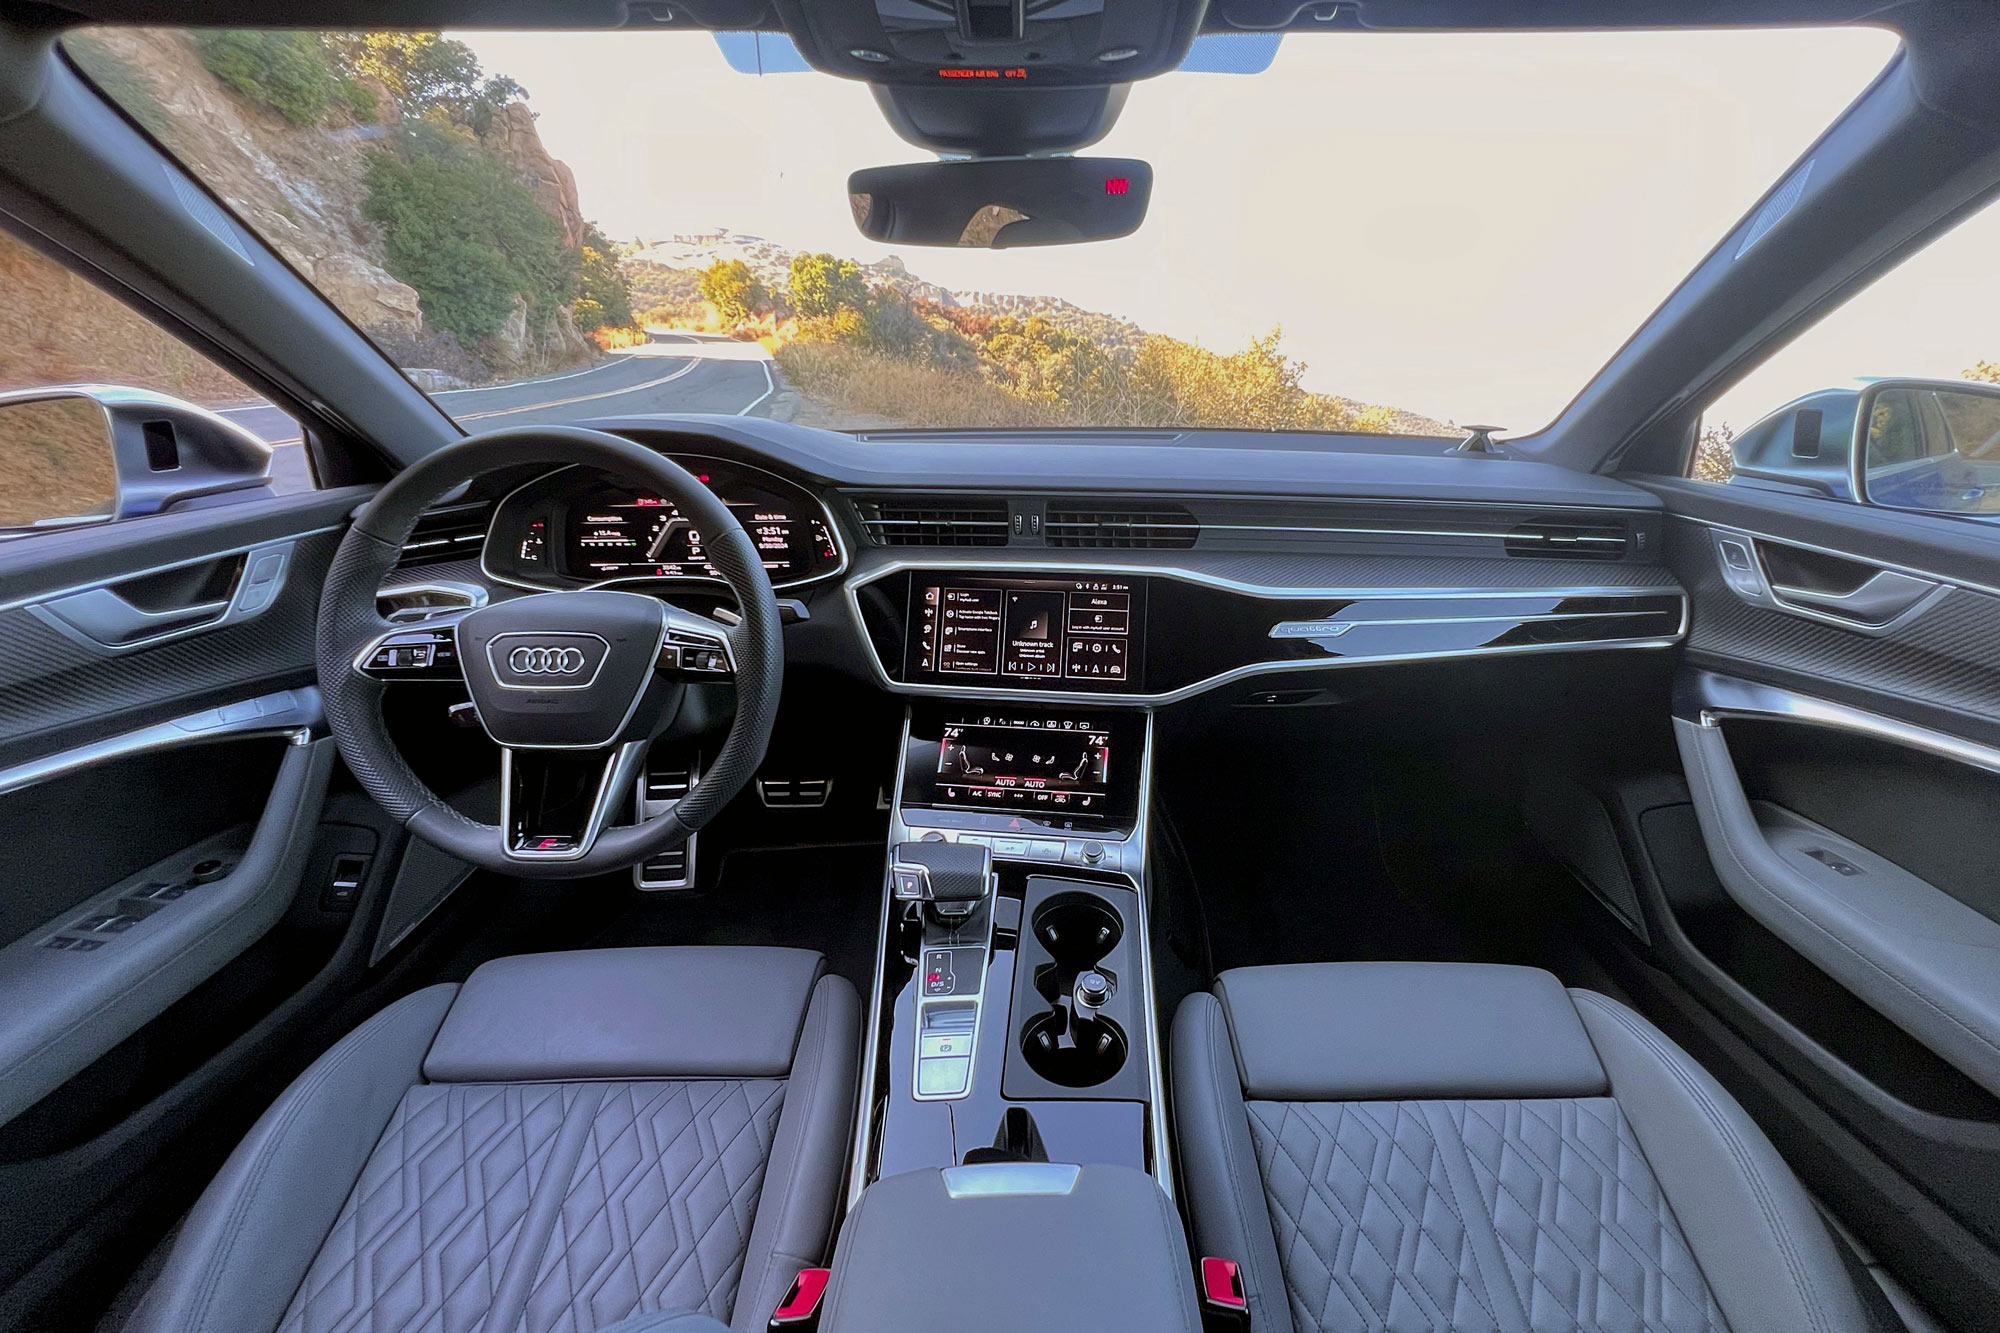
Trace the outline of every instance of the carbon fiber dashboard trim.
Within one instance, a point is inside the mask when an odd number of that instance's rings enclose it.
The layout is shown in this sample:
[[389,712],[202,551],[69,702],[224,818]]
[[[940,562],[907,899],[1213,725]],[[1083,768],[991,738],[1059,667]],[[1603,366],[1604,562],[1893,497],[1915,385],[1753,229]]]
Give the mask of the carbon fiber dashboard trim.
[[1956,587],[1890,635],[1877,637],[1744,602],[1724,582],[1704,522],[1677,517],[1667,526],[1669,561],[1694,600],[1687,646],[1691,658],[1709,663],[1761,667],[1870,694],[1965,714],[2000,727],[2000,597]]
[[[272,606],[256,619],[111,658],[90,652],[19,606],[0,612],[0,764],[32,758],[36,740],[60,729],[79,728],[104,736],[188,710],[188,704],[207,697],[240,696],[260,692],[260,687],[310,679],[313,667],[315,620],[319,591],[339,534],[328,531],[299,538],[292,557],[295,567]],[[75,744],[77,736],[65,735],[64,744]]]

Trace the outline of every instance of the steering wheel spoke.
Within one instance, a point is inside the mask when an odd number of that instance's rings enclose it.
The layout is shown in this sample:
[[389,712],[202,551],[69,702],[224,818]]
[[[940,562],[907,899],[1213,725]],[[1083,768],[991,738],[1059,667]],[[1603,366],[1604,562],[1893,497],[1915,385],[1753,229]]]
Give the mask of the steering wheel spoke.
[[587,855],[633,789],[648,743],[634,740],[606,750],[574,750],[503,747],[501,754],[501,829],[505,856],[528,863],[577,860]]
[[736,653],[730,630],[719,623],[667,603],[666,630],[657,665],[661,672],[695,681],[726,681],[734,678],[736,667]]
[[454,626],[464,613],[455,613],[432,618],[418,624],[397,626],[370,639],[355,656],[354,671],[376,681],[463,684],[464,675],[457,653]]

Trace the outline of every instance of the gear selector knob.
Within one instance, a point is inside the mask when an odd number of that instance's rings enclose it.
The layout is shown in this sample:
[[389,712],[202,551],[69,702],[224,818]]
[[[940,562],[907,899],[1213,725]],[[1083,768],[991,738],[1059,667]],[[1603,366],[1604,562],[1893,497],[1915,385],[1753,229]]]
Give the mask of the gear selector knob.
[[892,872],[899,896],[916,897],[929,903],[937,914],[944,917],[962,917],[987,897],[992,882],[991,849],[979,843],[901,842],[895,845]]

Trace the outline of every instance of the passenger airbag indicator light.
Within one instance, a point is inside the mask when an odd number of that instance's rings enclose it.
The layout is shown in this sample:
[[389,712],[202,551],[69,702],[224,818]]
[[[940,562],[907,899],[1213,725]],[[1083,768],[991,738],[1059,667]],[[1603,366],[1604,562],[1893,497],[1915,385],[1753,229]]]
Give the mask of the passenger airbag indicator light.
[[1104,192],[1108,195],[1122,196],[1128,193],[1130,185],[1128,177],[1121,176],[1106,178],[1104,182]]

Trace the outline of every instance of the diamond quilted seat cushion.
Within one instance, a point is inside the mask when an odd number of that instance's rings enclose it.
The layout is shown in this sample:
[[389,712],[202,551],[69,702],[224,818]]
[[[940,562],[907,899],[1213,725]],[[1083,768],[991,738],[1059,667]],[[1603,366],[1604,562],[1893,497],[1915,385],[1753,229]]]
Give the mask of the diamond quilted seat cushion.
[[1239,1262],[1255,1330],[1376,1333],[1709,1333],[1787,1330],[1826,1333],[1871,1327],[1857,1288],[1802,1187],[1741,1108],[1711,1077],[1634,1011],[1600,994],[1568,990],[1539,969],[1462,964],[1352,963],[1247,968],[1223,973],[1211,994],[1192,995],[1177,1014],[1172,1038],[1174,1103],[1189,1206],[1201,1251]]
[[160,1278],[127,1326],[133,1330],[282,1330],[286,1333],[591,1333],[639,1316],[647,1328],[761,1330],[798,1269],[820,1263],[827,1247],[854,1106],[859,1008],[852,987],[806,950],[651,948],[498,959],[458,986],[432,986],[388,1007],[314,1064],[263,1117],[190,1216]]

